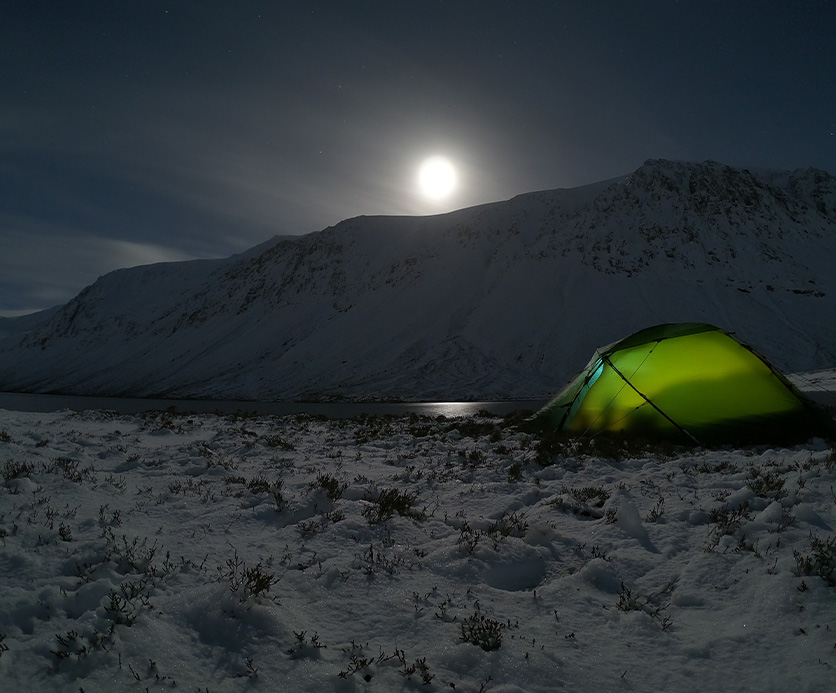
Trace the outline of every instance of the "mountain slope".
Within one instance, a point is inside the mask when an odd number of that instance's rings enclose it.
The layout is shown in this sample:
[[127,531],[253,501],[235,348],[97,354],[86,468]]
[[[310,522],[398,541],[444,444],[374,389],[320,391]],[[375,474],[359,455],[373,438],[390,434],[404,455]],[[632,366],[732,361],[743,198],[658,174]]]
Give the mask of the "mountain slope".
[[276,238],[241,255],[222,260],[162,264],[117,271],[100,278],[40,326],[0,341],[0,390],[122,395],[272,399],[350,397],[429,399],[547,397],[586,362],[595,347],[654,323],[701,320],[736,332],[784,369],[799,370],[836,365],[836,289],[832,271],[836,250],[836,179],[823,171],[753,172],[713,163],[689,164],[650,160],[630,176],[577,189],[534,192],[510,200],[431,217],[359,217],[307,236]]

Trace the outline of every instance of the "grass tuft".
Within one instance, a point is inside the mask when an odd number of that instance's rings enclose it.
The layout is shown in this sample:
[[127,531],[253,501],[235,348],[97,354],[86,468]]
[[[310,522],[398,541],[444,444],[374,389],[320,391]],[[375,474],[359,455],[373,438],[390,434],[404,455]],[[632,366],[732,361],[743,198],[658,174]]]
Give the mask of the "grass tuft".
[[493,619],[488,618],[477,611],[469,617],[465,618],[461,624],[461,640],[479,647],[485,651],[491,651],[499,649],[502,643],[502,634],[505,624]]
[[369,502],[362,510],[362,514],[367,520],[369,524],[379,524],[391,518],[396,511],[400,516],[420,520],[424,518],[424,513],[413,509],[413,505],[418,495],[403,491],[395,488],[381,490],[377,497]]
[[796,573],[799,577],[804,576],[819,576],[830,586],[836,586],[836,536],[828,539],[822,539],[811,532],[809,539],[810,553],[803,553],[797,550],[793,550],[793,554],[796,561]]

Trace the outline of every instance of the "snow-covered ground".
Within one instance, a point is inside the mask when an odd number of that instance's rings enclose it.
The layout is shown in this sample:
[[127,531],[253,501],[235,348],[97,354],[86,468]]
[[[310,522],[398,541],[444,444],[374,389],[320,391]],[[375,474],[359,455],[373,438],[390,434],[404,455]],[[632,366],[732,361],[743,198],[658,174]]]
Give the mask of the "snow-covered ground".
[[244,418],[160,413],[124,416],[100,412],[0,413],[0,689],[7,691],[495,691],[833,691],[836,670],[836,449],[822,440],[788,450],[764,448],[608,454],[603,448],[545,450],[536,439],[488,416],[438,419],[414,416],[337,420],[301,416]]
[[818,370],[787,374],[788,379],[809,398],[820,404],[828,406],[836,406],[836,368]]

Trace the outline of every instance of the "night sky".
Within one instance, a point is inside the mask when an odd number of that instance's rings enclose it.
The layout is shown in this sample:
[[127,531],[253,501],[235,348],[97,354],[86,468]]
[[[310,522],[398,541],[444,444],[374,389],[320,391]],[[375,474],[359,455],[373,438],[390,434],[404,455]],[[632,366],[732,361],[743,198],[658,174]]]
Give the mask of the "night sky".
[[[629,173],[649,158],[716,161],[745,167],[794,168],[814,166],[836,174],[836,2],[829,0],[578,1],[466,0],[247,2],[126,0],[90,1],[5,0],[0,6],[0,316],[16,315],[65,302],[102,274],[116,268],[166,260],[230,256],[278,234],[306,234],[359,214],[428,214],[511,197],[529,191],[582,185]],[[457,169],[458,187],[444,199],[427,199],[416,185],[418,165],[429,155],[445,155]]]

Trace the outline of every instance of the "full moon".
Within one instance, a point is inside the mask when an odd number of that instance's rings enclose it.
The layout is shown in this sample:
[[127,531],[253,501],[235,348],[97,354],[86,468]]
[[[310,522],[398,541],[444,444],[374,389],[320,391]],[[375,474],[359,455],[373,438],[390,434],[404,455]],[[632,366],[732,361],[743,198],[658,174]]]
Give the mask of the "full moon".
[[425,160],[418,169],[418,181],[419,187],[424,196],[432,199],[439,200],[449,195],[455,189],[457,182],[457,176],[455,168],[449,160],[441,156],[434,156]]

